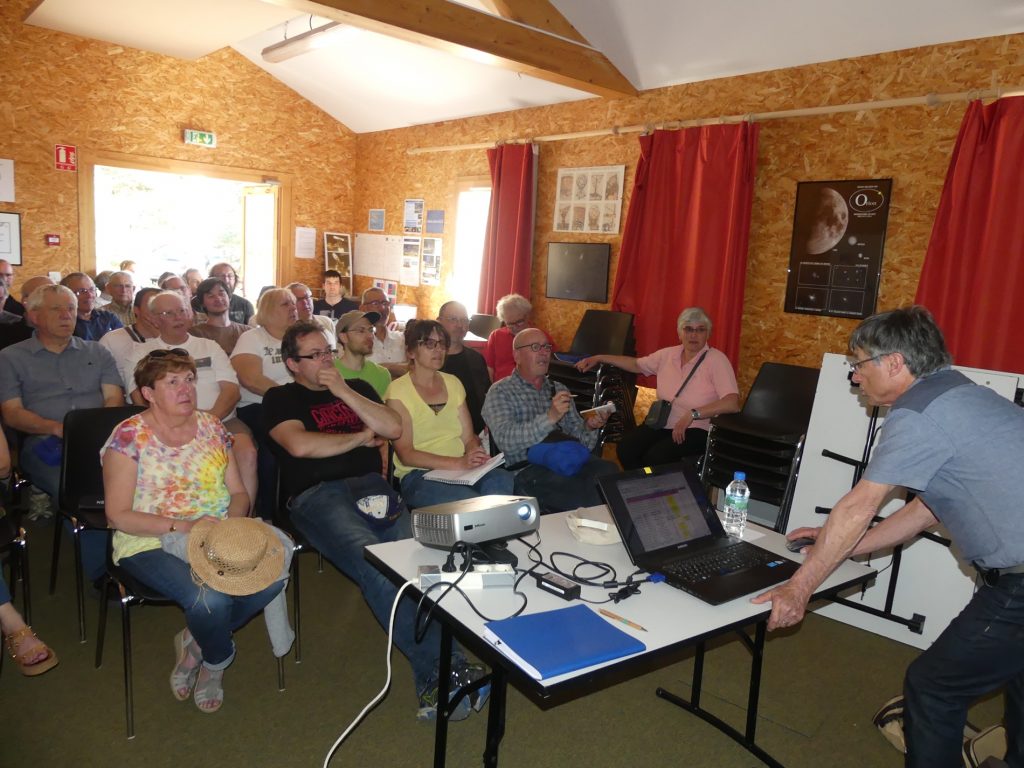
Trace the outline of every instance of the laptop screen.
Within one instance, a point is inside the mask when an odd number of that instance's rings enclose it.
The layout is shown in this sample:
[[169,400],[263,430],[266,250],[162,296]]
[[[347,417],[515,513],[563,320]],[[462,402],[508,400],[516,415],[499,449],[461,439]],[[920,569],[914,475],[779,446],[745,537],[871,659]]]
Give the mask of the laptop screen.
[[721,527],[695,470],[685,464],[672,464],[652,468],[633,470],[616,475],[605,476],[598,480],[610,512],[634,563],[647,554],[668,549],[682,550],[694,542],[719,534]]

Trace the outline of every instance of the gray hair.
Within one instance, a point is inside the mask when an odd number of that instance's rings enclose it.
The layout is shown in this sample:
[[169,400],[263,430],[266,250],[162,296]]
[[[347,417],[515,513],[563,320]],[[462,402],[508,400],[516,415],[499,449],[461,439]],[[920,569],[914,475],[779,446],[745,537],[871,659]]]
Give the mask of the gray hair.
[[160,290],[151,296],[146,303],[146,307],[150,312],[154,312],[153,306],[156,300],[164,296],[169,296],[174,298],[188,308],[187,303],[182,295],[178,292],[174,290],[168,290]]
[[697,323],[704,324],[707,328],[709,336],[712,330],[712,322],[706,313],[702,308],[694,306],[695,307],[689,307],[683,310],[678,317],[677,322],[677,334],[681,334],[685,326],[689,323]]
[[529,314],[532,310],[532,305],[529,300],[521,295],[513,293],[505,296],[498,300],[496,307],[496,314],[502,322],[506,322],[506,316],[509,311],[515,312],[518,311],[525,314]]
[[26,310],[30,310],[35,311],[39,309],[48,294],[53,293],[70,298],[77,311],[77,297],[71,289],[63,285],[56,285],[50,284],[37,287],[26,299],[25,304]]
[[914,305],[877,314],[863,320],[851,334],[848,344],[848,352],[859,350],[871,358],[896,353],[901,354],[908,369],[915,378],[926,376],[952,364],[952,359],[946,347],[942,333],[930,312],[924,306]]

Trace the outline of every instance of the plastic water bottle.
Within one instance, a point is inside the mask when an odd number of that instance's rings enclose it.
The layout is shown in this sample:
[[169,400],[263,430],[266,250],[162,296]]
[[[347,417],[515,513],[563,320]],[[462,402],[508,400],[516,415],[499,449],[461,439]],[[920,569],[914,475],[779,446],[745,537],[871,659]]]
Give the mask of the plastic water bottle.
[[735,471],[733,481],[729,483],[726,489],[726,498],[724,520],[724,527],[727,534],[742,539],[747,519],[747,514],[750,491],[745,481],[745,472]]

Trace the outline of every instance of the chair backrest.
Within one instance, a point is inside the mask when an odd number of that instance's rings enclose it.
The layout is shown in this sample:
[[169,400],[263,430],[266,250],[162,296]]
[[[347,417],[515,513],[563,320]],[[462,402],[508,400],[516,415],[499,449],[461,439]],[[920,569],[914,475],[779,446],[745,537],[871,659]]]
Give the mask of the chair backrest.
[[501,327],[502,323],[500,319],[495,315],[481,314],[475,314],[470,318],[469,331],[476,336],[486,339],[494,331]]
[[819,369],[766,361],[761,367],[742,410],[742,416],[767,420],[785,427],[787,433],[801,434],[806,432],[815,396],[819,374]]
[[606,310],[589,309],[585,311],[571,345],[570,353],[574,355],[593,355],[597,354],[630,355],[635,354],[635,343],[633,329],[633,315],[629,313]]
[[84,505],[102,507],[104,495],[100,450],[114,429],[120,422],[146,409],[140,406],[119,406],[104,408],[94,408],[68,411],[64,419],[63,449],[59,495],[59,504],[62,510],[73,511]]

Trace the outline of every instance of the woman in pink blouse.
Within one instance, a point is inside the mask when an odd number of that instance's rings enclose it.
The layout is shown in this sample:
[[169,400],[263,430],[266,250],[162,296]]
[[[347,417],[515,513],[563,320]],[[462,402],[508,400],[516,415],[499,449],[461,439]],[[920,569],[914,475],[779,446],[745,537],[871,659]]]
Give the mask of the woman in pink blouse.
[[677,321],[677,330],[681,344],[661,349],[647,356],[638,358],[612,355],[598,355],[585,358],[577,363],[577,368],[584,372],[601,363],[608,364],[636,374],[657,376],[657,398],[672,402],[671,412],[664,429],[654,429],[642,424],[631,430],[626,431],[618,445],[618,459],[625,469],[669,463],[687,457],[701,456],[705,450],[711,417],[739,411],[740,406],[736,378],[728,358],[720,351],[707,345],[713,323],[700,307],[689,307],[680,314]]

